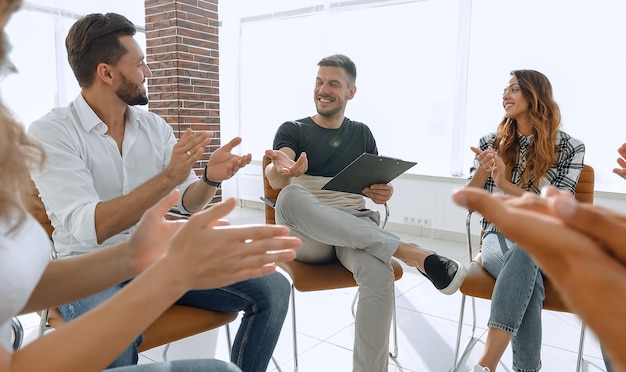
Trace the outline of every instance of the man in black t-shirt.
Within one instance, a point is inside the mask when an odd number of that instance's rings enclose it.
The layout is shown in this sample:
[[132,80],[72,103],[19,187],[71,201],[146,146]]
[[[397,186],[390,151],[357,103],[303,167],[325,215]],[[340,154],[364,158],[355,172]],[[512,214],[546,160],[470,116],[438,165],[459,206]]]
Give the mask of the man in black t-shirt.
[[376,143],[370,130],[365,124],[348,119],[344,115],[347,102],[355,96],[356,67],[350,59],[343,55],[334,55],[320,60],[314,93],[317,114],[303,119],[283,123],[275,134],[273,149],[265,152],[273,160],[264,171],[273,189],[281,189],[276,205],[276,222],[290,227],[292,235],[302,238],[302,246],[297,252],[297,260],[309,263],[323,263],[338,259],[354,275],[359,287],[359,300],[355,323],[355,338],[353,360],[353,371],[388,371],[389,330],[394,306],[394,276],[390,261],[393,256],[418,269],[443,293],[451,294],[458,290],[465,276],[465,268],[457,262],[440,256],[413,243],[402,242],[398,237],[378,226],[379,213],[365,208],[364,195],[377,204],[385,204],[394,192],[391,184],[374,184],[364,189],[360,195],[320,189],[327,181],[364,152],[378,154]]

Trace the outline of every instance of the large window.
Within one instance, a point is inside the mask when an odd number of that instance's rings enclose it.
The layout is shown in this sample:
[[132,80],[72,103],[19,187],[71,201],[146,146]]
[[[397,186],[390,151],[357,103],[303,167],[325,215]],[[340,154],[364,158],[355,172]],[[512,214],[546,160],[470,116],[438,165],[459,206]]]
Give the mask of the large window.
[[221,79],[222,97],[235,88],[238,131],[244,138],[242,152],[252,152],[257,159],[270,146],[275,130],[280,123],[314,114],[312,96],[317,60],[332,53],[346,53],[358,63],[357,95],[348,105],[346,116],[370,125],[377,139],[380,153],[419,162],[410,172],[436,176],[466,177],[473,157],[469,147],[477,144],[480,136],[495,130],[503,115],[501,93],[513,69],[536,69],[546,74],[553,84],[555,97],[562,110],[563,130],[587,143],[586,162],[596,168],[596,190],[620,192],[625,189],[623,180],[612,174],[619,145],[626,141],[626,127],[620,115],[626,101],[626,76],[620,72],[626,65],[626,24],[619,19],[626,11],[626,3],[612,0],[585,1],[557,0],[529,0],[522,3],[498,0],[350,1],[279,1],[261,2],[242,0],[234,2],[240,10],[229,15],[235,5],[220,3],[220,17],[227,27],[235,20],[240,26],[237,33],[222,33],[221,48],[238,47],[233,59],[228,52],[221,55],[221,72],[238,65],[236,83]]
[[67,61],[65,38],[70,27],[80,17],[89,13],[98,13],[115,12],[125,16],[138,26],[140,32],[135,37],[145,50],[145,32],[141,32],[144,28],[145,20],[145,13],[143,1],[110,0],[105,2],[77,0],[30,0],[24,2],[21,10],[14,14],[6,28],[6,33],[12,46],[9,57],[18,69],[18,73],[10,75],[3,80],[0,93],[5,104],[13,110],[17,118],[26,126],[55,107],[66,105],[76,97],[80,90]]
[[[563,130],[586,143],[585,162],[595,167],[596,190],[623,192],[626,188],[623,180],[611,173],[616,164],[617,148],[626,141],[626,124],[622,118],[626,100],[626,76],[622,71],[626,66],[626,25],[622,20],[626,10],[626,3],[612,0],[582,1],[555,0],[551,1],[535,0],[524,1],[523,6],[514,6],[515,2],[494,0],[472,0],[470,49],[465,148],[478,143],[479,136],[494,130],[503,115],[501,93],[508,80],[510,71],[516,69],[534,69],[545,73],[552,83],[555,98],[561,109]],[[469,165],[472,159],[466,156],[465,163]]]
[[[337,8],[330,11],[318,11],[314,9],[302,9],[302,14],[290,14],[282,19],[258,20],[253,17],[242,21],[241,76],[241,118],[242,136],[256,141],[244,141],[243,151],[261,155],[264,149],[271,146],[273,135],[277,127],[285,121],[297,119],[314,114],[313,91],[318,61],[323,57],[336,53],[346,54],[357,63],[357,95],[347,106],[346,117],[369,124],[377,140],[380,154],[419,162],[411,171],[430,174],[439,174],[443,171],[438,162],[445,163],[449,170],[455,96],[459,15],[458,1],[428,1],[377,7]],[[428,160],[437,157],[437,163]]]

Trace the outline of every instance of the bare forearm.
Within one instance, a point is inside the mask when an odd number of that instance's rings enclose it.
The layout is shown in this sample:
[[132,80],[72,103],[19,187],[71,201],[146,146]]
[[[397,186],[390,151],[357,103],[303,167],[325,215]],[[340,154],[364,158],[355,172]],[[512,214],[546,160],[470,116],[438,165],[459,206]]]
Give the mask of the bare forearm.
[[480,166],[476,171],[473,176],[466,185],[466,186],[470,187],[474,187],[483,188],[487,180],[490,173],[490,172],[484,170]]
[[521,188],[506,180],[503,181],[496,184],[497,187],[504,192],[509,195],[514,196],[519,196],[521,195],[526,191]]
[[182,201],[183,205],[187,211],[194,213],[199,211],[205,208],[208,203],[212,200],[216,192],[217,188],[209,185],[204,182],[200,180],[194,183],[187,188],[183,196]]
[[139,269],[136,263],[131,257],[130,250],[127,243],[121,243],[90,253],[51,261],[48,265],[39,282],[21,313],[26,313],[57,306],[83,298],[103,290],[139,274]]
[[[107,302],[63,327],[28,345],[14,354],[11,371],[32,371],[36,370],[57,371],[101,371],[118,355],[165,310],[186,291],[185,287],[170,274],[167,266],[160,262],[132,282]],[[69,349],[66,345],[73,345]]]
[[98,243],[102,243],[107,239],[129,228],[137,223],[145,211],[173,190],[178,184],[170,179],[162,173],[141,185],[134,190],[127,194],[107,201],[100,202],[97,206],[95,212],[95,224]]
[[[576,311],[597,335],[611,359],[615,371],[623,371],[626,366],[626,355],[623,351],[624,347],[624,334],[626,334],[626,314],[624,310],[626,306],[626,281],[623,268],[618,271],[613,270],[616,262],[602,259],[583,259],[579,256],[572,255],[572,257],[560,258],[544,262],[549,265],[557,286],[562,287],[566,296],[575,307]],[[580,261],[586,262],[584,270],[595,273],[591,275],[580,276]]]
[[265,168],[265,173],[272,188],[276,190],[281,189],[288,185],[291,180],[289,176],[280,174],[279,173],[274,165],[275,164],[270,164]]

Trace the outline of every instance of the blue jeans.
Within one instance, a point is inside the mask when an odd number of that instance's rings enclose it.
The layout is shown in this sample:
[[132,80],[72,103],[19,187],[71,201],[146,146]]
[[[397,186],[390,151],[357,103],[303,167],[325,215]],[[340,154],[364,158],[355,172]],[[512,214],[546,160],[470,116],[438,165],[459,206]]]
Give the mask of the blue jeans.
[[489,328],[497,328],[512,334],[513,370],[521,372],[536,372],[541,368],[541,359],[540,355],[542,335],[541,316],[542,306],[545,295],[542,275],[537,265],[524,250],[514,243],[504,237],[501,233],[489,231],[484,234],[482,245],[482,255],[483,265],[488,272],[497,279],[492,296],[490,318],[488,324]]
[[108,371],[121,372],[208,372],[240,372],[241,370],[231,363],[226,362],[213,359],[191,359],[189,360],[179,360],[168,362],[137,365],[117,368]]
[[[266,371],[278,339],[288,309],[290,292],[290,283],[281,273],[275,273],[257,278],[244,281],[225,287],[208,290],[196,290],[188,292],[175,303],[177,304],[212,310],[231,312],[243,311],[244,313],[232,347],[231,361],[245,372],[260,371]],[[58,307],[66,321],[74,319],[92,309],[108,299],[120,290],[126,283],[122,283],[97,294],[70,304]],[[120,367],[136,364],[138,359],[137,347],[143,340],[140,335],[108,368]]]

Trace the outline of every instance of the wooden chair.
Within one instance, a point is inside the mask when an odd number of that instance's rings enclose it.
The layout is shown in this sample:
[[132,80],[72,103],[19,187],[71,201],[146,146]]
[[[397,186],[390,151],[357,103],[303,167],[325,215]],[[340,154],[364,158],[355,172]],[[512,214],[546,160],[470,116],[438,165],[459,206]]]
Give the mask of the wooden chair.
[[[472,246],[470,227],[473,212],[469,211],[466,220],[469,265],[466,277],[460,289],[462,296],[454,360],[452,371],[457,371],[459,361],[467,355],[479,339],[475,337],[476,321],[476,315],[475,298],[491,299],[495,283],[495,279],[483,268],[480,253],[475,256]],[[593,203],[594,193],[594,171],[592,167],[584,164],[576,189],[576,199],[582,202]],[[573,312],[565,303],[560,294],[548,278],[544,276],[545,297],[542,309],[565,312]],[[466,296],[471,296],[473,320],[471,337],[459,359],[459,351],[465,305]],[[583,322],[581,330],[576,371],[581,371],[582,366],[583,348],[586,328]]]
[[[294,370],[298,370],[297,336],[296,323],[295,290],[303,292],[344,288],[357,286],[353,274],[338,261],[326,264],[308,264],[296,260],[278,264],[292,279],[291,303],[292,307]],[[280,190],[274,190],[270,185],[264,171],[267,166],[272,162],[268,156],[264,156],[262,169],[264,185],[264,197],[272,203],[276,202]],[[394,350],[389,355],[394,358],[397,357],[398,351],[396,315],[394,303],[393,327],[393,334]],[[271,224],[275,224],[275,209],[266,202],[265,207],[265,215],[266,223]],[[400,264],[396,259],[392,259],[392,264],[395,280],[400,279],[403,274],[403,270]],[[354,308],[358,297],[354,297],[352,313],[355,314]],[[385,204],[386,215],[383,224],[383,228],[388,216],[388,210]]]
[[[137,350],[141,352],[162,345],[169,345],[170,343],[183,338],[217,328],[227,324],[237,318],[237,313],[214,311],[179,305],[172,305],[143,332],[144,340]],[[31,188],[22,192],[22,199],[25,207],[39,222],[48,233],[51,239],[54,229],[47,215],[35,184],[31,182]],[[39,335],[43,335],[47,330],[53,328],[57,329],[63,326],[65,322],[57,307],[42,311]],[[163,359],[167,360],[167,346],[163,353]]]

